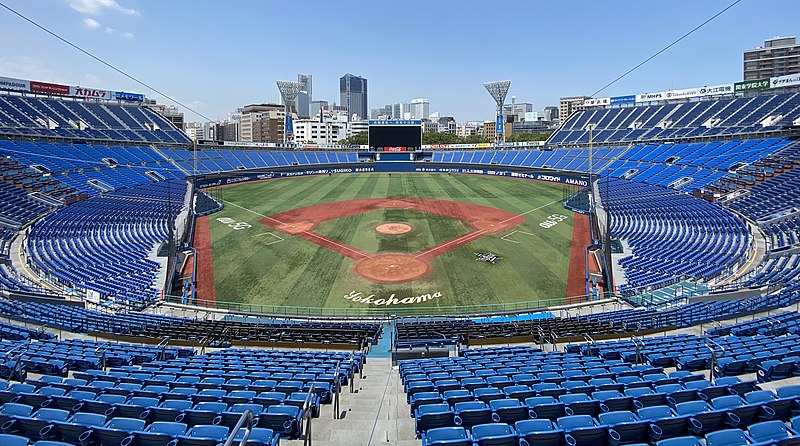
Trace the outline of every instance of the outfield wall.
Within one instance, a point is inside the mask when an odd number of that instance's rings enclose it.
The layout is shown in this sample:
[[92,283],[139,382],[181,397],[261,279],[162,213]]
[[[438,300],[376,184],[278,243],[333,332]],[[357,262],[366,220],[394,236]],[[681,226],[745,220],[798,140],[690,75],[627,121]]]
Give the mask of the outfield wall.
[[202,188],[216,187],[253,181],[261,181],[274,179],[318,175],[326,175],[354,173],[417,173],[468,174],[494,176],[501,176],[533,180],[583,187],[588,186],[588,179],[580,173],[570,172],[558,172],[550,170],[522,169],[516,169],[505,167],[501,169],[488,168],[481,165],[469,165],[437,164],[425,162],[379,161],[374,163],[365,163],[322,166],[318,168],[284,168],[264,170],[233,172],[223,172],[216,174],[197,176],[195,180],[196,186]]

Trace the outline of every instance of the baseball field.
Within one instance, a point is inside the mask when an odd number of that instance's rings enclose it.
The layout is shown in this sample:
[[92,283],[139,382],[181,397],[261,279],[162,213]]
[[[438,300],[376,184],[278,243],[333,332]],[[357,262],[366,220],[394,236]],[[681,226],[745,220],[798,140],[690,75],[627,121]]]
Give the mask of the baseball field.
[[423,307],[448,313],[449,307],[539,301],[554,304],[553,300],[584,293],[583,259],[588,237],[586,217],[563,209],[564,186],[527,180],[471,175],[419,174],[342,174],[271,180],[226,186],[215,192],[226,203],[223,211],[198,219],[195,240],[198,251],[198,299],[264,305],[260,310],[269,311],[268,306],[343,308],[379,308],[390,312],[409,307]]

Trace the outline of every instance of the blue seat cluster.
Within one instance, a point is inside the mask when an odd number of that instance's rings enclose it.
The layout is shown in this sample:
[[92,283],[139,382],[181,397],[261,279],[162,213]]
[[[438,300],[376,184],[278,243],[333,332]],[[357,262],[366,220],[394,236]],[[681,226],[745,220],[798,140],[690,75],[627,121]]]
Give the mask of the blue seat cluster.
[[145,184],[137,187],[97,197],[66,207],[37,222],[29,233],[27,247],[31,265],[43,274],[64,285],[82,292],[89,290],[96,292],[103,298],[111,298],[121,304],[147,301],[157,296],[160,285],[154,283],[160,264],[147,257],[161,243],[167,241],[169,200],[176,204],[172,207],[173,216],[178,214],[187,187],[183,181],[169,180],[162,182]]
[[[244,411],[249,409],[254,413],[256,426],[260,429],[268,429],[280,437],[299,438],[302,410],[313,384],[311,416],[319,416],[320,405],[330,403],[334,391],[354,377],[366,359],[359,353],[308,351],[265,351],[228,349],[203,356],[180,357],[113,367],[107,372],[90,369],[85,372],[76,372],[69,378],[49,375],[21,384],[0,383],[0,424],[4,433],[21,434],[30,438],[60,439],[75,444],[86,445],[99,440],[105,434],[100,427],[115,420],[134,420],[133,428],[115,427],[114,445],[130,445],[159,438],[166,444],[171,438],[152,437],[146,433],[166,427],[150,423],[183,423],[183,429],[178,429],[178,445],[187,429],[199,426],[225,427],[223,438],[234,427]],[[5,424],[20,417],[46,418],[56,414],[60,423],[48,428],[40,426],[35,430],[25,430],[25,421]],[[128,345],[132,349],[140,349],[146,346]]]
[[730,202],[728,205],[752,217],[756,220],[764,221],[789,214],[800,205],[800,195],[796,193],[800,186],[800,169],[794,169],[769,179],[750,188],[749,193]]
[[[0,100],[0,134],[31,137],[75,138],[85,140],[147,142],[173,144],[190,144],[188,137],[162,116],[146,107],[105,103],[70,101],[63,101],[58,99],[3,95]],[[52,128],[41,123],[55,122],[58,127]]]
[[[117,402],[110,398],[103,402],[100,395],[97,400],[86,400],[69,409],[42,407],[10,402],[0,406],[0,419],[3,423],[1,440],[12,441],[14,445],[27,445],[29,439],[39,446],[84,445],[111,446],[131,445],[154,446],[215,446],[224,442],[233,426],[184,422],[184,413],[175,417],[181,421],[154,421],[149,419],[149,408],[154,406],[140,406],[144,404],[158,404],[158,398],[141,398],[135,397]],[[260,427],[253,429],[247,443],[250,446],[277,446],[282,433],[268,428]],[[282,414],[268,411],[260,413],[257,419],[259,426],[268,424],[271,419],[283,419]],[[258,405],[236,406],[219,415],[229,413],[240,416],[247,409],[253,409]],[[205,412],[205,407],[199,407],[197,412]],[[100,411],[107,407],[107,413]],[[44,400],[49,404],[52,400]]]
[[[357,152],[347,151],[297,151],[222,149],[204,149],[196,152],[197,160],[197,173],[204,173],[226,172],[247,169],[319,165],[354,164],[358,162]],[[195,152],[180,148],[164,148],[159,150],[168,160],[190,173],[194,171]]]
[[800,314],[795,312],[779,312],[779,313],[735,323],[709,328],[706,333],[713,336],[724,336],[728,335],[741,336],[768,335],[771,336],[782,336],[788,333],[795,334],[800,334]]
[[111,312],[88,309],[81,306],[68,306],[57,304],[51,304],[17,301],[0,299],[0,313],[7,317],[25,322],[48,325],[54,328],[64,329],[76,333],[99,332],[121,334],[128,334],[135,330],[141,331],[165,325],[175,325],[183,323],[185,319],[166,315],[132,312]]
[[692,102],[651,105],[638,105],[633,107],[588,109],[568,116],[563,126],[547,140],[550,145],[560,145],[585,144],[589,142],[588,124],[595,124],[591,140],[596,144],[638,141],[657,141],[696,138],[712,138],[718,135],[735,135],[758,134],[780,130],[783,125],[791,125],[795,119],[800,118],[800,93],[782,93],[726,99],[715,99]]
[[[635,144],[627,146],[593,148],[591,171],[598,176],[622,177],[646,183],[688,191],[699,189],[723,179],[729,175],[726,171],[746,163],[751,163],[780,152],[791,145],[792,141],[777,138],[691,143],[671,143]],[[583,148],[547,150],[480,150],[433,152],[431,162],[446,164],[450,163],[552,169],[560,171],[586,172],[590,170],[588,149]]]
[[795,216],[778,222],[766,224],[762,227],[769,238],[769,247],[771,251],[778,252],[787,247],[800,243],[800,217]]
[[736,428],[750,439],[766,444],[798,435],[794,427],[785,423],[800,424],[800,418],[794,419],[800,408],[800,386],[781,387],[775,392],[761,389],[753,382],[744,382],[735,377],[709,382],[701,376],[683,371],[664,374],[661,368],[648,365],[633,366],[618,359],[587,357],[578,352],[542,352],[525,346],[463,350],[459,357],[404,361],[400,365],[400,372],[408,397],[418,436],[424,446],[445,445],[503,445],[582,446],[648,444],[663,445],[662,441],[669,440],[676,444],[701,444],[699,439],[705,437],[707,443],[726,444],[717,433]]
[[747,250],[750,243],[749,232],[743,220],[718,205],[672,190],[637,182],[614,179],[600,181],[600,192],[603,197],[603,205],[610,217],[611,234],[626,241],[633,255],[620,259],[619,263],[624,269],[626,282],[619,290],[624,294],[631,294],[650,286],[656,287],[667,285],[687,276],[699,279],[709,279],[732,268]]
[[[786,307],[800,301],[800,283],[794,282],[786,284],[784,288],[769,294],[743,299],[709,302],[697,302],[681,305],[675,305],[659,311],[652,309],[632,309],[611,311],[581,316],[586,319],[606,322],[632,331],[649,329],[653,328],[674,327],[683,328],[712,321],[731,318],[740,315]],[[638,302],[633,298],[628,298],[638,304],[647,304],[643,302]]]
[[[19,350],[23,373],[28,372],[51,375],[66,376],[71,371],[95,370],[105,366],[117,366],[139,364],[153,361],[158,359],[165,360],[193,355],[192,349],[170,347],[166,348],[145,345],[131,344],[122,344],[74,339],[63,341],[55,340],[45,334],[39,342],[15,341],[0,341],[4,351],[15,349]],[[0,369],[0,375],[8,377],[15,365],[16,357],[7,357]],[[4,369],[10,369],[6,374]]]
[[55,338],[56,336],[49,332],[4,322],[0,322],[0,340],[17,341],[40,340],[46,340]]
[[182,178],[186,175],[152,149],[146,146],[96,145],[77,143],[38,141],[18,141],[0,140],[0,153],[28,166],[34,166],[50,174],[51,179],[87,195],[95,195],[108,191],[171,178]]
[[[658,367],[669,367],[692,372],[706,370],[711,367],[712,349],[716,352],[716,361],[714,365],[714,372],[716,376],[724,377],[756,373],[760,383],[793,376],[794,364],[800,362],[800,336],[792,334],[778,337],[774,335],[759,335],[743,337],[735,336],[697,336],[685,334],[643,339],[639,349],[632,340],[609,341],[590,345],[593,353],[597,353],[600,357],[635,362],[642,362]],[[585,345],[572,345],[567,347],[568,351],[587,353]],[[736,390],[742,394],[750,387]],[[736,384],[741,387],[750,384]]]
[[0,180],[0,228],[7,228],[18,229],[23,225],[33,220],[48,211],[52,208],[30,198],[25,190],[7,182]]

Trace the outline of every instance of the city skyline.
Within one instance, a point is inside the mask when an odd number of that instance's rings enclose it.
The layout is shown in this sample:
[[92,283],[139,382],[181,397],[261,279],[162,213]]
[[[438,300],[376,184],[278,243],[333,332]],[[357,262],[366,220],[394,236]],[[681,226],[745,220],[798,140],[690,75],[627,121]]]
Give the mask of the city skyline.
[[[314,76],[313,99],[340,103],[337,80],[347,72],[370,79],[368,110],[395,102],[399,98],[427,97],[440,114],[454,116],[459,122],[492,119],[494,105],[482,89],[482,83],[498,79],[512,79],[511,94],[542,109],[546,105],[557,104],[560,96],[589,95],[727,5],[728,1],[673,2],[670,8],[643,2],[623,2],[613,9],[593,1],[570,4],[516,2],[503,8],[482,8],[478,14],[472,4],[407,2],[402,6],[369,3],[345,12],[325,1],[293,5],[291,13],[309,25],[294,33],[296,24],[273,22],[266,31],[289,41],[273,48],[277,57],[251,58],[252,51],[270,51],[259,22],[265,13],[275,17],[281,6],[252,1],[221,9],[203,8],[188,0],[152,3],[141,0],[43,0],[36,2],[9,0],[9,6],[78,45],[174,97],[212,119],[221,119],[234,109],[248,103],[279,102],[275,80],[296,79],[298,72]],[[782,14],[760,14],[763,3],[742,2],[601,94],[611,96],[741,81],[742,52],[772,37],[799,34],[794,19],[800,5],[790,0],[772,2],[769,9]],[[2,39],[26,44],[9,46],[0,57],[0,75],[139,92],[171,106],[168,101],[5,12]],[[364,25],[360,35],[379,38],[337,39],[347,30],[339,25],[347,19]],[[422,38],[379,32],[406,23],[422,31]],[[205,59],[188,50],[196,42],[202,43],[207,52],[221,57]],[[500,22],[504,35],[498,40],[494,24]],[[191,121],[203,120],[184,109]],[[422,50],[432,44],[443,51]],[[690,63],[691,71],[679,68]],[[424,5],[425,15],[416,13]]]

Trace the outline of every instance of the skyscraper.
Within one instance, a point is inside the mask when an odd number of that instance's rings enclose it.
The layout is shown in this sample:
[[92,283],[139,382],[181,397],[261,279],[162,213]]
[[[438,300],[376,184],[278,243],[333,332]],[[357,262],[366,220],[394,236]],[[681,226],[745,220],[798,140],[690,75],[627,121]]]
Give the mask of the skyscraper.
[[312,87],[312,75],[308,74],[298,74],[297,79],[298,83],[300,83],[300,91],[305,91],[307,94],[309,104],[313,100]]
[[340,78],[340,101],[343,106],[347,107],[348,113],[348,120],[352,120],[354,114],[360,119],[365,119],[369,117],[367,85],[367,79],[347,73]]

